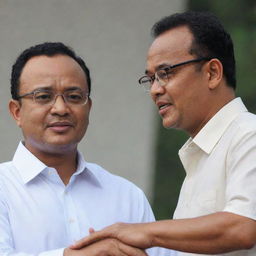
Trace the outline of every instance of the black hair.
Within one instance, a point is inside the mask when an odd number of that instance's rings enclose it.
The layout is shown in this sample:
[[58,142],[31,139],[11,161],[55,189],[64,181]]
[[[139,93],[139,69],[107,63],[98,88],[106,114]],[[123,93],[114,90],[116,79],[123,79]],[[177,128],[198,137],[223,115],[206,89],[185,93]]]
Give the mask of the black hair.
[[156,38],[163,33],[173,28],[181,26],[187,26],[193,35],[194,39],[191,46],[190,53],[195,55],[200,58],[205,57],[216,58],[220,60],[223,66],[223,72],[226,79],[227,83],[230,87],[236,88],[235,61],[233,44],[232,40],[230,36],[225,30],[223,26],[216,16],[208,12],[204,12],[186,11],[188,12],[178,13],[162,18],[161,20],[154,24],[151,31],[154,38]]
[[19,55],[14,64],[12,67],[11,80],[11,93],[12,97],[14,100],[18,100],[19,94],[20,77],[23,69],[28,60],[35,56],[39,56],[43,55],[48,56],[52,56],[60,54],[61,55],[66,55],[74,59],[80,66],[84,72],[86,76],[89,93],[90,95],[91,89],[91,83],[90,72],[88,68],[82,58],[76,55],[72,48],[69,47],[60,42],[44,42],[46,43],[39,44],[31,47],[25,50]]

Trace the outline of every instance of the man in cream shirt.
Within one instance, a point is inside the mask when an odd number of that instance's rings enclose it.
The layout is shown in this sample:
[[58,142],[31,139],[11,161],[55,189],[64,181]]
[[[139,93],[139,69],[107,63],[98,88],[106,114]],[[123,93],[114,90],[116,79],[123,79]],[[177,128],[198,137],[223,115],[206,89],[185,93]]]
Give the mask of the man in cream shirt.
[[186,174],[173,220],[167,220],[143,224],[117,224],[93,234],[77,243],[73,248],[77,248],[102,238],[111,237],[116,238],[127,244],[143,248],[159,246],[177,250],[179,256],[196,255],[256,256],[256,120],[256,116],[248,112],[241,99],[235,96],[236,81],[235,76],[235,63],[232,40],[216,17],[208,13],[192,12],[186,12],[165,17],[155,24],[152,31],[155,38],[148,52],[146,72],[139,82],[150,90],[151,96],[162,118],[164,127],[184,130],[191,136],[179,152]]

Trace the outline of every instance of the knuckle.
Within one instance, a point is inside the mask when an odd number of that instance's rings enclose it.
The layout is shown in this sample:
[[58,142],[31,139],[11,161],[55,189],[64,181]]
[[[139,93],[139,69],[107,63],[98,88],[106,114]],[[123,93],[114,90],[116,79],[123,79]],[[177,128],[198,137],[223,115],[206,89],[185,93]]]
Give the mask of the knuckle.
[[111,239],[107,239],[107,245],[109,249],[116,247],[118,247],[118,241],[114,239],[110,238]]

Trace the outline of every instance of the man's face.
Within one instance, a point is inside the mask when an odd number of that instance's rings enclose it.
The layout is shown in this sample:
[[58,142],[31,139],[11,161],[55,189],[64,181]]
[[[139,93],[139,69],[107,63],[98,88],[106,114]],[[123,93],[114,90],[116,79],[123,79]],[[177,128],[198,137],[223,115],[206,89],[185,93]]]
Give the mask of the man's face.
[[[169,75],[169,79],[166,85],[160,86],[155,79],[151,89],[151,95],[153,100],[159,109],[159,113],[163,120],[163,126],[167,128],[173,128],[185,130],[192,136],[196,134],[202,127],[208,117],[207,112],[209,89],[207,86],[207,75],[204,69],[205,62],[199,63],[192,63],[177,67],[172,70]],[[147,74],[152,77],[158,69],[162,67],[176,64],[197,58],[198,57],[189,54],[193,37],[190,31],[184,26],[169,30],[155,39],[149,50],[147,60]],[[195,65],[202,65],[202,68],[199,68]]]
[[[41,105],[33,101],[33,97],[28,96],[21,99],[20,102],[12,100],[9,105],[11,113],[22,130],[25,141],[25,146],[34,154],[42,152],[51,153],[57,153],[68,152],[76,149],[77,145],[84,135],[86,131],[89,121],[89,114],[91,106],[91,99],[84,105],[70,105],[65,103],[62,96],[57,96],[54,105]],[[24,67],[20,77],[20,83],[19,96],[39,89],[46,89],[55,93],[61,94],[69,90],[78,89],[88,93],[88,87],[85,73],[76,61],[70,57],[65,55],[57,55],[50,57],[42,55],[31,58]]]

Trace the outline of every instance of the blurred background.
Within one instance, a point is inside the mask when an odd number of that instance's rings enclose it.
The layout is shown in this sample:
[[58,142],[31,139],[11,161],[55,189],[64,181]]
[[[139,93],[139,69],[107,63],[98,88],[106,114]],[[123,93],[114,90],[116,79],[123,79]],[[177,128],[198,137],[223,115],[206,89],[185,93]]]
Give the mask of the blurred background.
[[11,67],[16,58],[24,49],[33,45],[47,41],[61,41],[70,46],[83,58],[91,70],[92,80],[92,93],[93,107],[91,112],[89,129],[79,148],[87,161],[98,163],[111,172],[129,179],[144,190],[152,205],[157,219],[170,218],[173,214],[184,175],[184,171],[178,157],[177,152],[187,138],[186,134],[173,130],[167,130],[163,128],[156,109],[153,105],[148,94],[138,87],[137,79],[144,73],[147,50],[152,41],[150,30],[153,24],[161,18],[176,12],[187,10],[208,10],[218,16],[232,36],[234,41],[237,63],[237,74],[238,86],[237,95],[242,96],[250,111],[256,112],[256,90],[254,86],[256,75],[256,0],[224,0],[220,1],[200,0],[97,0],[0,0],[0,32],[1,57],[0,66],[1,73],[0,80],[1,85],[0,96],[0,126],[1,130],[0,139],[0,162],[11,160],[18,143],[22,136],[8,112],[8,102],[10,98],[10,77]]

